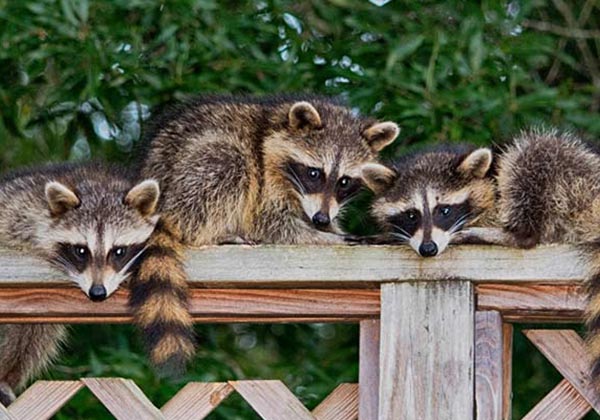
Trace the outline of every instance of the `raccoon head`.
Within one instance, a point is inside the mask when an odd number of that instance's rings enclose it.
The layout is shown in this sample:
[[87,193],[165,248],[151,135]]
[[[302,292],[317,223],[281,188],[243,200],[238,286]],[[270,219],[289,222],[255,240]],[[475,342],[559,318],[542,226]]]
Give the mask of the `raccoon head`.
[[[400,129],[395,123],[366,121],[351,114],[350,110],[330,103],[318,101],[312,103],[301,101],[289,106],[281,124],[284,127],[266,141],[266,162],[276,169],[281,176],[284,187],[297,201],[301,216],[307,223],[320,230],[341,233],[338,223],[338,217],[343,206],[363,188],[378,189],[383,182],[393,176],[393,171],[376,162],[378,152],[396,139]],[[371,177],[365,178],[362,171],[368,167]]]
[[102,301],[112,294],[129,275],[128,270],[145,249],[145,244],[154,229],[159,217],[155,212],[160,193],[158,183],[153,180],[145,180],[127,190],[125,185],[79,185],[75,189],[56,181],[50,181],[45,186],[45,197],[52,221],[43,234],[52,240],[52,246],[49,252],[51,263],[70,277],[92,301]]
[[434,151],[414,156],[395,164],[396,173],[392,185],[375,199],[371,208],[371,212],[383,230],[400,240],[409,243],[412,248],[423,257],[430,257],[440,254],[448,245],[453,235],[464,227],[475,222],[485,211],[493,208],[495,197],[495,185],[492,177],[488,175],[492,162],[492,152],[486,147],[469,152],[457,151]]

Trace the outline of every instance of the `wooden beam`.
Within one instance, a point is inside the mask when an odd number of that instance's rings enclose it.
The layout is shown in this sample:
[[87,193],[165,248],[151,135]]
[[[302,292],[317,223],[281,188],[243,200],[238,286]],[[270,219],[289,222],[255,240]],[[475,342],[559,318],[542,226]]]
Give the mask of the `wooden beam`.
[[187,384],[170,400],[160,409],[165,418],[172,420],[202,420],[209,414],[224,400],[233,392],[233,388],[227,383],[206,383],[192,382]]
[[273,380],[267,380],[255,381],[248,380],[244,381],[230,381],[229,383],[256,412],[263,420],[315,420],[315,417],[310,413],[281,381]]
[[563,379],[556,387],[539,402],[533,408],[522,420],[550,420],[554,419],[569,420],[578,420],[583,418],[591,409],[590,405],[587,402],[567,380]]
[[313,416],[318,420],[357,420],[359,408],[358,384],[344,383],[337,386],[312,412]]
[[[375,289],[212,289],[192,288],[189,308],[196,322],[357,322],[361,320],[378,318],[380,313],[380,291]],[[127,306],[127,290],[119,290],[105,302],[93,303],[79,290],[73,287],[4,287],[0,287],[0,323],[34,322],[67,323],[115,323],[132,322]],[[580,322],[585,303],[585,296],[577,284],[499,284],[484,283],[476,285],[477,310],[493,310],[501,312],[504,320],[514,322],[562,321]]]
[[477,420],[503,420],[504,388],[503,384],[504,374],[504,339],[502,318],[499,312],[493,311],[476,312],[475,347],[475,378],[476,416]]
[[600,413],[600,394],[598,394],[591,383],[589,375],[591,363],[590,357],[585,348],[585,344],[582,338],[573,330],[524,330],[523,332],[527,337],[586,400],[596,411]]
[[365,320],[360,322],[359,353],[359,420],[371,420],[377,418],[379,400],[379,369],[380,361],[379,357],[380,349],[380,320]]
[[568,322],[580,322],[585,309],[586,299],[582,285],[578,284],[477,284],[477,304],[478,310],[490,310],[501,311],[504,319],[513,322],[533,322],[537,321]]
[[[575,264],[579,255],[575,248],[563,245],[557,246],[543,246],[530,250],[524,250],[492,246],[453,246],[437,258],[424,259],[405,246],[255,246],[227,245],[190,250],[188,254],[188,273],[192,282],[200,286],[245,288],[252,287],[320,287],[333,288],[340,287],[369,288],[383,282],[396,281],[435,281],[445,278],[468,279],[478,282],[576,282],[584,278],[585,270],[582,264]],[[65,285],[65,276],[57,273],[34,258],[3,248],[0,252],[0,285]]]
[[[191,289],[190,310],[196,321],[201,322],[357,322],[362,319],[378,317],[380,305],[379,298],[379,290],[359,289],[348,290],[334,289]],[[13,322],[88,323],[92,322],[111,323],[131,322],[131,318],[127,305],[128,292],[120,289],[106,301],[99,303],[91,302],[80,290],[73,288],[0,288],[0,322],[5,323]]]
[[14,420],[40,420],[49,419],[69,401],[84,385],[79,381],[37,381],[27,389],[9,406],[8,411]]
[[379,403],[379,420],[416,419],[428,420],[451,419],[471,420],[474,414],[474,296],[472,283],[464,281],[442,281],[434,283],[393,283],[381,285],[381,335]]
[[513,343],[513,325],[508,323],[503,323],[503,392],[503,420],[511,420],[512,416],[512,389]]

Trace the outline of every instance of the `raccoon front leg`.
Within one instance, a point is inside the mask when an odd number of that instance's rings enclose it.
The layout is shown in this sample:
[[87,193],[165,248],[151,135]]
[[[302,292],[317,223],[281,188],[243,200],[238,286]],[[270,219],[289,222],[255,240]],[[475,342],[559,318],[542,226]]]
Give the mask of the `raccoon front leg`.
[[45,369],[58,354],[62,343],[68,334],[65,325],[53,324],[7,324],[0,327],[0,402],[6,406],[15,399],[14,390],[19,390],[32,378]]
[[490,245],[497,245],[509,247],[518,247],[514,237],[509,233],[500,228],[470,227],[472,228],[467,228],[454,234],[451,240],[451,244]]

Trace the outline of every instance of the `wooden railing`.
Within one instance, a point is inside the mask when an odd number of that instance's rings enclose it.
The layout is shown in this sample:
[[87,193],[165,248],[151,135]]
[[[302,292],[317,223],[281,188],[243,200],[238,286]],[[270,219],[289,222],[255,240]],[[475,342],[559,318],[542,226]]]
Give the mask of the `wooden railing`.
[[[202,419],[233,392],[239,393],[264,420],[338,419],[383,420],[412,419],[510,419],[511,393],[512,323],[553,322],[580,322],[585,302],[580,289],[585,270],[575,250],[566,246],[548,246],[526,251],[505,248],[471,246],[453,247],[437,258],[421,259],[405,247],[379,246],[300,247],[285,246],[220,246],[190,251],[188,271],[193,283],[191,309],[196,322],[360,322],[359,384],[341,384],[323,403],[310,413],[280,381],[233,381],[226,383],[190,383],[159,411],[131,380],[86,378],[76,381],[39,381],[27,390],[9,408],[0,407],[0,419],[40,419],[50,417],[81,388],[86,386],[117,419]],[[104,303],[92,303],[52,271],[31,258],[0,249],[0,322],[27,322],[102,323],[129,322],[126,291],[120,291]],[[571,330],[530,329],[524,333],[565,378],[526,415],[526,419],[579,419],[592,409],[600,412],[600,400],[588,382],[588,360],[581,337]]]

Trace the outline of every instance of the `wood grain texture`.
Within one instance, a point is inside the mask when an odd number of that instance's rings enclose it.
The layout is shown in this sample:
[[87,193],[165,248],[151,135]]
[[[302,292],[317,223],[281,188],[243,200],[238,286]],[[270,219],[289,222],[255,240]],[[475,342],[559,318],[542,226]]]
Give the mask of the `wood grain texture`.
[[503,351],[503,331],[502,318],[499,312],[493,311],[476,312],[475,343],[475,372],[476,420],[503,420],[503,390],[504,368]]
[[359,408],[358,384],[349,384],[348,383],[337,386],[312,412],[313,416],[318,420],[357,420]]
[[581,320],[585,308],[586,300],[582,285],[578,284],[481,284],[477,286],[477,302],[478,310],[494,310],[502,312],[504,319],[516,322],[551,321],[577,322]]
[[379,357],[380,341],[380,320],[365,320],[360,322],[359,353],[359,420],[376,420],[378,411],[379,401],[379,367],[380,361]]
[[[372,287],[380,282],[399,281],[424,281],[448,278],[472,279],[477,282],[570,282],[582,280],[585,270],[581,264],[572,264],[578,257],[578,252],[572,247],[561,245],[543,246],[530,250],[513,249],[494,246],[466,246],[452,247],[436,258],[423,259],[406,246],[255,246],[227,245],[190,250],[188,254],[188,273],[192,282],[200,286],[221,287],[311,287]],[[0,253],[0,285],[16,285],[65,285],[65,276],[58,274],[37,260],[20,253],[3,249]]]
[[172,420],[202,420],[209,414],[224,400],[232,393],[233,389],[228,383],[203,383],[193,382],[187,384],[169,401],[160,409],[165,418]]
[[591,409],[590,405],[587,402],[567,380],[563,379],[556,387],[539,402],[535,406],[522,420],[553,420],[557,419],[566,420],[578,420],[584,417]]
[[37,381],[22,393],[10,406],[8,410],[15,419],[22,420],[40,420],[49,419],[73,397],[84,385],[79,381]]
[[166,420],[161,411],[152,404],[145,395],[133,381],[120,378],[83,378],[81,380],[87,387],[110,412],[118,420]]
[[315,418],[281,381],[272,380],[250,381],[231,381],[229,383],[250,405],[264,420],[315,420]]
[[573,330],[524,330],[523,332],[527,337],[555,367],[587,401],[597,412],[600,412],[600,395],[596,392],[590,381],[589,373],[590,371],[591,361],[585,349],[585,344],[582,338]]
[[0,420],[17,420],[16,418],[11,415],[7,408],[5,408],[1,403],[0,405]]
[[468,420],[474,417],[474,296],[472,283],[459,281],[442,281],[434,283],[416,283],[384,284],[381,288],[381,331],[379,420],[415,419],[426,420],[455,419]]
[[[191,290],[190,309],[196,322],[356,322],[360,320],[380,317],[380,291],[376,289],[209,289],[195,288]],[[106,301],[99,303],[92,302],[77,289],[60,287],[12,287],[0,288],[0,322],[111,323],[132,322],[127,307],[127,291],[119,290]],[[577,321],[581,319],[585,298],[577,284],[497,284],[484,283],[476,285],[478,310],[496,310],[502,313],[504,320],[521,322],[552,321]]]
[[513,329],[513,325],[505,322],[503,325],[503,382],[503,420],[511,420],[512,416],[512,376],[513,354],[513,338],[514,334]]
[[[203,322],[231,322],[244,319],[248,322],[269,322],[276,317],[291,322],[298,318],[311,322],[355,321],[379,316],[379,290],[359,289],[344,290],[339,289],[191,289],[190,310],[196,321]],[[0,288],[0,321],[5,322],[27,322],[40,321],[40,315],[45,318],[44,322],[131,322],[131,317],[127,306],[128,292],[121,289],[104,302],[92,302],[76,288]]]

